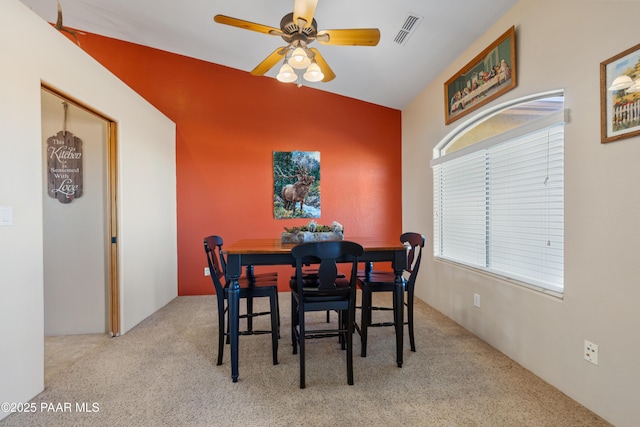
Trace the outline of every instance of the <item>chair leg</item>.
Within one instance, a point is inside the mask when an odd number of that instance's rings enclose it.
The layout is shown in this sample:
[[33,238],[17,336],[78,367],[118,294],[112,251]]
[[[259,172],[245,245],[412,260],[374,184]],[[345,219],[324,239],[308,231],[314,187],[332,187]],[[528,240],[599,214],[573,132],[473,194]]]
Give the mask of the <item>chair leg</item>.
[[393,304],[394,324],[396,336],[396,353],[397,365],[400,369],[402,367],[403,341],[404,323],[402,319],[404,314],[404,289],[400,289],[396,286],[393,292]]
[[410,342],[411,351],[415,352],[416,350],[414,334],[414,295],[413,289],[409,289],[408,292],[407,298],[408,326]]
[[299,332],[298,337],[298,344],[300,351],[299,357],[300,369],[300,388],[304,389],[306,385],[305,382],[305,325],[304,312],[302,307],[299,307],[298,310],[298,328]]
[[355,318],[355,308],[351,307],[348,311],[347,318],[347,331],[346,335],[347,357],[347,369],[348,385],[354,385],[353,360],[353,334]]
[[252,312],[253,314],[253,299],[252,297],[248,297],[246,298],[247,318],[247,331],[251,332],[252,331],[253,321]]
[[230,345],[230,323],[228,319],[228,311],[224,314],[226,314],[226,339],[225,341],[227,345]]
[[[339,311],[338,312],[338,327],[343,330],[347,329],[346,328],[346,320],[348,316],[345,311],[341,310]],[[346,333],[342,332],[338,335],[339,342],[341,345],[341,349],[344,350],[346,349]]]
[[278,320],[279,318],[277,306],[277,294],[270,294],[271,318],[271,326],[272,344],[273,362],[274,366],[278,364],[277,354],[278,348],[278,341],[279,335]]
[[292,354],[298,354],[298,347],[296,335],[297,323],[298,316],[297,309],[298,311],[297,303],[293,294],[291,296],[291,331],[292,345],[293,349]]
[[278,338],[280,338],[280,317],[279,302],[279,298],[277,290],[276,291],[276,299],[277,317],[278,334]]
[[361,357],[366,357],[368,327],[371,322],[371,315],[372,294],[368,286],[364,285],[362,292],[362,298],[361,321],[360,329],[361,335]]
[[225,314],[223,305],[219,304],[218,307],[218,333],[219,337],[218,342],[218,351],[217,366],[222,364],[224,348],[225,338]]

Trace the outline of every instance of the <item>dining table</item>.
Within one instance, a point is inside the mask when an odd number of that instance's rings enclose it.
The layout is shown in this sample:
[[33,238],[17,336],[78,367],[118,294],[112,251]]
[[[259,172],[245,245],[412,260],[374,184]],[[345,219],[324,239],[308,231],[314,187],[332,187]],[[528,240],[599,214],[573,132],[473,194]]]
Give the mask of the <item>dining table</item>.
[[[229,282],[228,299],[229,330],[231,361],[231,376],[233,382],[237,382],[239,377],[238,361],[239,315],[239,284],[238,280],[243,271],[243,267],[247,268],[247,274],[251,275],[253,266],[268,265],[295,265],[295,260],[291,254],[291,249],[297,244],[291,243],[282,243],[280,238],[250,238],[237,241],[223,248],[223,253],[226,257],[227,263],[227,273]],[[364,254],[358,259],[365,264],[365,274],[371,271],[371,265],[375,262],[390,262],[396,277],[395,284],[397,289],[394,293],[395,307],[404,307],[404,288],[402,274],[407,264],[407,249],[398,238],[368,237],[355,237],[345,236],[345,240],[353,241],[364,247]],[[397,361],[398,368],[403,366],[403,345],[404,309],[395,310],[395,317]]]

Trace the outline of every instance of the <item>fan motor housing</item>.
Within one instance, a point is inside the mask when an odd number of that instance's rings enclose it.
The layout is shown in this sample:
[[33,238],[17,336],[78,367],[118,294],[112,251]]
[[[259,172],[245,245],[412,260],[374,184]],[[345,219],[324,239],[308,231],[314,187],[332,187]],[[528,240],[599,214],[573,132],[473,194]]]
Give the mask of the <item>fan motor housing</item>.
[[[297,22],[294,22],[293,13],[289,13],[282,18],[280,25],[282,32],[289,36],[301,33],[305,35],[308,38],[315,39],[317,32],[317,23],[315,19],[313,19],[311,25],[302,29],[300,32],[300,28]],[[284,41],[289,41],[290,37],[286,38],[283,36]]]

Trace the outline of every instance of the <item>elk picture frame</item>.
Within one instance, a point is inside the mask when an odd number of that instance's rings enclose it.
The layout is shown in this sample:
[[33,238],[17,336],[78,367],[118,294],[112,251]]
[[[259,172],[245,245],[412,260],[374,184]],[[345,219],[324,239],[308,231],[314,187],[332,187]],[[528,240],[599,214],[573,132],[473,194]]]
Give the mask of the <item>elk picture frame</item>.
[[321,212],[320,183],[320,152],[290,151],[291,152],[273,151],[273,210],[275,219],[310,218],[320,218]]
[[471,61],[444,83],[444,98],[445,124],[447,125],[479,108],[494,99],[515,88],[517,84],[516,61],[515,27],[513,26],[486,48]]
[[608,143],[622,139],[640,135],[640,43],[604,61],[600,65],[601,131],[601,143]]

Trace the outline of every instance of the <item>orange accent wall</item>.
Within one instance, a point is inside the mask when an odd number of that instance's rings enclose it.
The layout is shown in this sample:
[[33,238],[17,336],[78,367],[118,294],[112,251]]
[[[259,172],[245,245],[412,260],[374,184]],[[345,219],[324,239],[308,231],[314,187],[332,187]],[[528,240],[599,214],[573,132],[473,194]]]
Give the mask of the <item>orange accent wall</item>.
[[[316,222],[327,225],[335,220],[345,225],[345,237],[373,234],[395,237],[401,235],[401,112],[311,88],[281,83],[272,78],[252,76],[246,72],[126,42],[90,34],[81,36],[82,48],[177,124],[177,169],[178,295],[213,294],[211,280],[203,275],[206,262],[202,244],[204,235],[219,234],[229,243],[245,237],[278,237],[283,228],[307,223],[304,219],[276,220],[273,216],[272,185],[272,151],[319,151],[321,158],[321,218]],[[278,267],[281,288],[288,289],[289,267]],[[144,159],[140,159],[140,171],[144,174]]]

